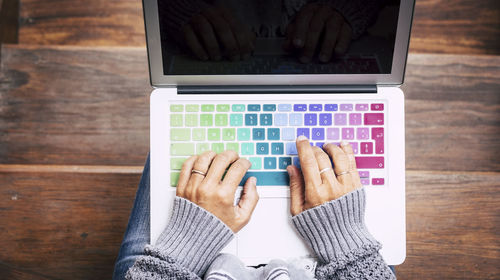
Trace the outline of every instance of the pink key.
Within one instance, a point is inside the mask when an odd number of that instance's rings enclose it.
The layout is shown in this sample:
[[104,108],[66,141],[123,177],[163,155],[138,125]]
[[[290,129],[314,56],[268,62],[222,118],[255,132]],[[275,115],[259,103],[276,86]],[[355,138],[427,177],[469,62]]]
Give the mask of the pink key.
[[354,128],[342,128],[342,139],[349,140],[350,140],[354,139]]
[[384,180],[385,182],[384,178],[372,178],[372,185],[384,185]]
[[358,143],[356,142],[350,142],[351,146],[352,146],[353,152],[354,154],[358,154]]
[[327,131],[326,136],[328,140],[338,140],[339,138],[339,128],[327,128]]
[[369,139],[369,128],[357,128],[357,133],[356,131],[357,139],[360,140]]
[[361,146],[360,144],[361,150],[361,154],[372,154],[373,152],[373,143],[371,142],[361,142]]
[[361,125],[362,121],[361,120],[361,114],[359,113],[352,113],[350,114],[349,115],[349,124],[352,125]]
[[364,116],[364,124],[367,125],[383,125],[384,123],[384,114],[382,113],[365,113]]
[[384,157],[355,157],[357,168],[364,169],[380,169],[384,168]]
[[384,128],[380,128],[376,127],[378,128],[372,128],[372,139],[375,140],[375,153],[378,154],[383,154],[384,152]]
[[369,183],[369,179],[361,179],[361,184],[364,185],[369,185],[370,181]]
[[369,178],[369,171],[359,171],[359,174],[360,178]]
[[383,111],[384,109],[384,104],[380,103],[381,104],[371,104],[371,110],[374,111]]
[[355,110],[358,111],[367,111],[368,109],[368,104],[356,104],[355,106]]
[[347,123],[347,114],[343,113],[336,113],[338,114],[334,114],[334,124],[337,125],[346,125]]

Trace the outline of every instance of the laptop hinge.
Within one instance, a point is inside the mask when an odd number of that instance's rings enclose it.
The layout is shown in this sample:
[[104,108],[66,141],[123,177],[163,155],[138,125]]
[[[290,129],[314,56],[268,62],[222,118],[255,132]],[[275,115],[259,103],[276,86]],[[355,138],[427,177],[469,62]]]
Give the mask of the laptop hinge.
[[343,93],[347,94],[360,93],[377,93],[377,85],[287,85],[275,86],[269,85],[271,86],[178,86],[177,90],[178,94],[290,94],[313,93],[319,94],[334,93]]

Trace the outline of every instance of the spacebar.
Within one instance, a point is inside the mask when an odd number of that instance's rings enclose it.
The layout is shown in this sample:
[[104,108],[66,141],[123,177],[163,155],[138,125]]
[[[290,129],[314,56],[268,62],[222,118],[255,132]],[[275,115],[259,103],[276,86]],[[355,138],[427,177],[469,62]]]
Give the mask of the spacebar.
[[288,186],[289,184],[289,176],[287,172],[279,171],[267,172],[249,171],[251,172],[247,172],[240,183],[240,186],[243,186],[247,179],[252,176],[257,178],[257,186]]

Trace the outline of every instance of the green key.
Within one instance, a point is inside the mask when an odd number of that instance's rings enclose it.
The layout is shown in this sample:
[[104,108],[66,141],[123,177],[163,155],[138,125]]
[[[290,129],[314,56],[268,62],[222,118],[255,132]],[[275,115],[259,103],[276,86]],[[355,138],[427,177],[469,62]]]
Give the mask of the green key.
[[171,104],[170,107],[170,111],[173,112],[183,112],[184,106],[181,104]]
[[186,112],[198,112],[199,110],[199,105],[195,104],[189,104],[187,105],[186,106]]
[[198,115],[194,114],[186,114],[185,117],[185,122],[186,126],[190,127],[194,127],[198,125]]
[[204,112],[213,112],[215,110],[215,106],[212,104],[203,104],[205,105],[201,105],[201,111]]
[[230,117],[230,125],[233,126],[242,126],[243,124],[243,114],[231,114]]
[[184,157],[180,158],[176,157],[174,158],[170,158],[170,169],[173,170],[180,170],[182,166],[182,165],[187,158]]
[[212,150],[217,153],[220,153],[224,151],[224,144],[222,143],[213,143],[212,146]]
[[220,141],[220,129],[216,128],[209,128],[207,134],[208,135],[207,137],[209,141]]
[[183,129],[175,128],[171,128],[170,131],[170,139],[173,141],[189,141],[190,139],[190,129]]
[[242,143],[241,146],[241,151],[242,155],[254,155],[254,143]]
[[212,126],[213,124],[213,115],[211,114],[201,114],[200,117],[200,126]]
[[194,144],[190,143],[171,143],[170,148],[170,154],[173,156],[190,156],[194,154]]
[[228,115],[226,114],[215,114],[215,125],[218,126],[227,126],[228,124]]
[[248,128],[238,128],[238,141],[246,141],[250,140],[250,129]]
[[235,129],[233,128],[224,128],[222,131],[222,137],[224,141],[234,141],[235,139]]
[[229,112],[230,108],[231,107],[227,104],[218,104],[216,107],[217,112]]
[[196,128],[194,129],[193,130],[193,140],[196,141],[205,141],[206,128]]
[[175,127],[179,127],[183,126],[183,115],[181,114],[171,114],[170,117],[170,126]]
[[171,172],[170,175],[170,184],[172,187],[176,187],[177,185],[178,180],[179,178],[180,172]]
[[226,150],[232,150],[236,152],[237,153],[239,153],[239,143],[227,143],[226,146]]
[[235,112],[244,112],[245,110],[245,105],[243,104],[233,104],[232,107],[232,111]]
[[251,168],[249,168],[253,170],[260,169],[262,168],[262,159],[259,157],[250,157],[249,160],[251,163]]
[[207,143],[198,143],[196,146],[196,154],[200,155],[201,154],[205,152],[210,150],[210,145]]

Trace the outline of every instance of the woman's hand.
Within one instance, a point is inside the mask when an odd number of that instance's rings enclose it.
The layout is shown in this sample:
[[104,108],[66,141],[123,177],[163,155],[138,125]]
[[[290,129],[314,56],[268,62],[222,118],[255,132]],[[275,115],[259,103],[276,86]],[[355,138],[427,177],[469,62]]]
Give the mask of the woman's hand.
[[[198,156],[193,156],[186,160],[183,165],[180,174],[177,187],[177,196],[187,199],[210,212],[217,217],[229,227],[235,233],[242,229],[249,221],[252,213],[259,199],[256,187],[256,177],[250,177],[245,183],[239,204],[234,206],[234,198],[237,187],[251,165],[248,160],[240,158],[236,152],[232,151],[225,151],[219,154],[212,151],[208,151]],[[229,168],[223,180],[221,180],[228,166]]]
[[[302,172],[295,166],[288,166],[287,170],[290,177],[291,207],[291,214],[294,216],[306,210],[338,198],[358,188],[362,187],[353,152],[351,145],[346,142],[342,142],[341,147],[331,144],[326,144],[322,149],[316,146],[311,147],[309,141],[303,136],[298,136],[296,143]],[[331,160],[334,166],[332,168]]]

